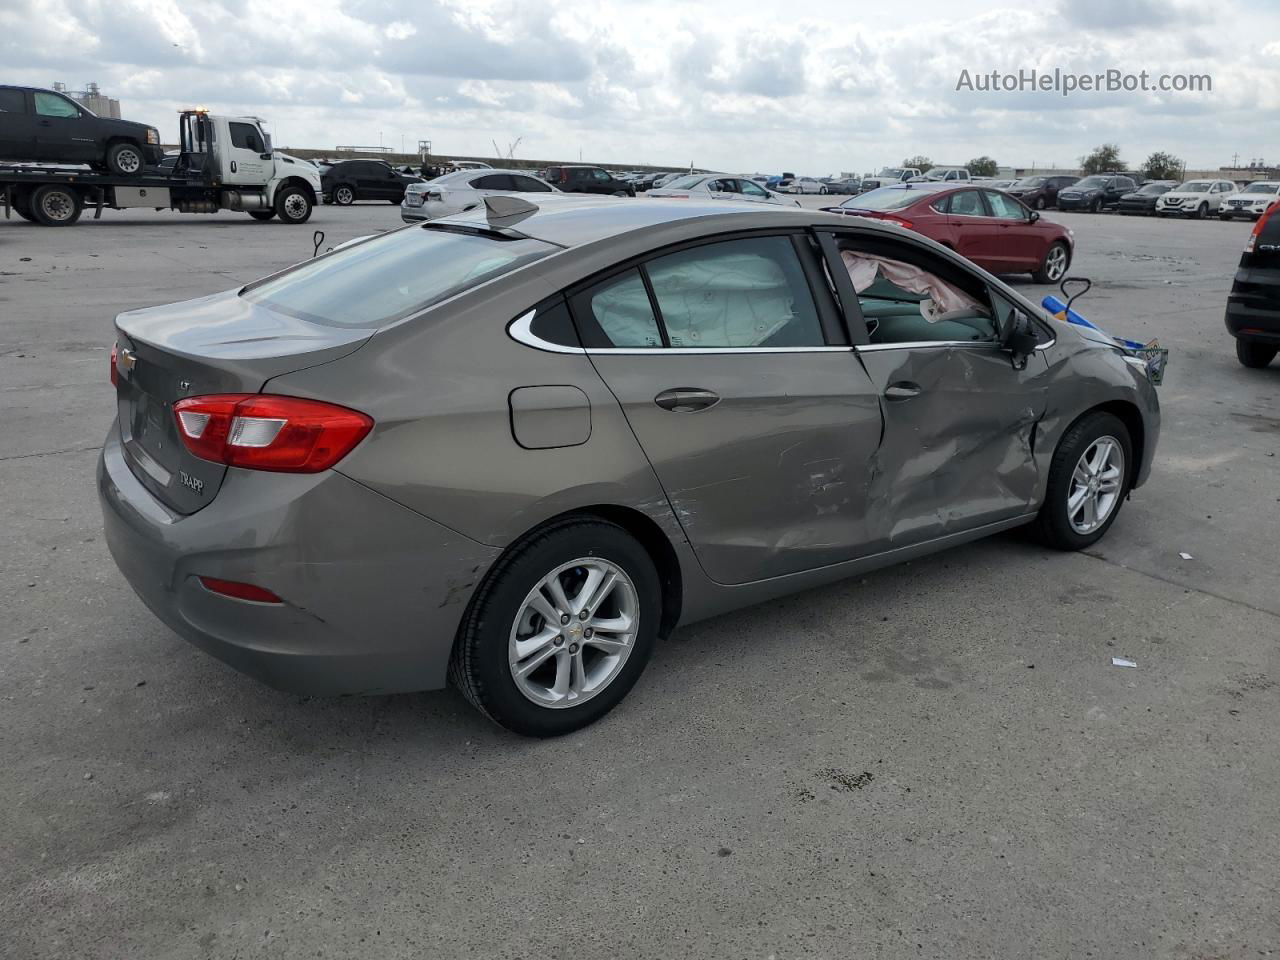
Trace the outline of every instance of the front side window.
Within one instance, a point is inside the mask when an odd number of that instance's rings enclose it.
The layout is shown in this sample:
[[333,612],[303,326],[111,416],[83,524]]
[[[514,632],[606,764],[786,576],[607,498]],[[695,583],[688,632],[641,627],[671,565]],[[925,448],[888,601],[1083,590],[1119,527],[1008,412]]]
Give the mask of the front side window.
[[530,238],[511,240],[429,227],[418,227],[389,233],[298,265],[282,274],[241,290],[243,299],[308,321],[347,327],[380,327],[408,316],[438,302],[553,253],[556,247]]
[[863,246],[855,242],[841,242],[841,259],[857,294],[872,345],[942,342],[994,342],[997,338],[994,316],[985,301],[985,287],[977,280],[960,278],[944,264],[935,264],[931,256],[921,251],[899,251],[893,246]]
[[777,236],[726,241],[691,248],[651,260],[646,268],[665,330],[672,348],[804,347],[825,345],[817,310],[790,237]]
[[598,181],[608,181],[611,179],[609,174],[605,171],[601,169],[596,169],[592,171],[592,176]]
[[1026,219],[1026,214],[1022,205],[1012,198],[1002,193],[990,190],[983,191],[986,200],[992,210],[992,215],[999,219],[1021,221]]
[[767,199],[769,195],[767,191],[752,181],[746,180],[738,181],[742,193],[747,196],[757,199]]
[[552,188],[547,184],[532,177],[520,175],[513,175],[512,178],[514,189],[523,192],[551,192]]
[[79,118],[81,114],[78,108],[68,100],[56,94],[46,92],[36,91],[34,97],[36,112],[40,116],[67,118]]
[[229,124],[232,147],[248,150],[259,154],[265,152],[265,148],[258,130],[254,125],[241,122],[232,122]]

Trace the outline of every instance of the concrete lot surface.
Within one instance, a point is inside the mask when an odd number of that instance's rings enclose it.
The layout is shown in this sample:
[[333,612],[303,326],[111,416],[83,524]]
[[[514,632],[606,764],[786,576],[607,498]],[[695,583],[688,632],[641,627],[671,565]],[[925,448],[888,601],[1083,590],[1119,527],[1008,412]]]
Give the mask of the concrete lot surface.
[[[1173,348],[1162,399],[1165,431],[1151,481],[1126,506],[1107,538],[1088,554],[1054,554],[1010,535],[682,630],[661,646],[633,694],[601,724],[558,742],[518,740],[486,722],[453,691],[378,699],[309,700],[278,693],[238,674],[173,636],[136,601],[103,547],[92,469],[113,412],[107,357],[116,312],[223,290],[310,255],[313,228],[330,244],[400,223],[394,206],[322,207],[302,229],[232,215],[114,214],[64,230],[0,221],[0,737],[0,956],[7,958],[833,958],[1155,958],[1235,960],[1280,954],[1280,365],[1254,372],[1237,365],[1221,312],[1249,225],[1048,213],[1076,228],[1079,273],[1097,284],[1078,309],[1114,332]],[[1113,655],[1134,658],[1136,670],[1111,666]],[[1018,281],[1036,300],[1048,290]]]

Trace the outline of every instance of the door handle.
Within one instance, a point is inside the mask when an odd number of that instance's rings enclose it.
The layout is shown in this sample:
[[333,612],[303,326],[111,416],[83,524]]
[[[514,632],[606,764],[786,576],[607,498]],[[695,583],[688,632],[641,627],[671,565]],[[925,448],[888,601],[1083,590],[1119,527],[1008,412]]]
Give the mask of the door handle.
[[51,120],[39,120],[39,125],[47,127],[52,125]]
[[886,397],[890,400],[906,400],[918,396],[921,392],[921,388],[918,384],[907,381],[899,381],[888,386],[884,392]]
[[654,401],[659,407],[672,412],[694,412],[710,408],[720,401],[719,395],[712,391],[699,388],[682,387],[665,390],[655,396]]

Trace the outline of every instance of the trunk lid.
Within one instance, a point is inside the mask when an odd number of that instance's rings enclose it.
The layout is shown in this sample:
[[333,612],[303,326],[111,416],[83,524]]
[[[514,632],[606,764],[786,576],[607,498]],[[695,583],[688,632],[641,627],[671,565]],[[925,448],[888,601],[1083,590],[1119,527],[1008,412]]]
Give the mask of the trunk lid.
[[118,412],[125,457],[133,473],[150,492],[171,509],[182,514],[192,514],[213,501],[228,468],[191,455],[180,438],[172,404],[186,397],[225,393],[257,393],[273,377],[329,362],[353,352],[372,336],[373,329],[329,326],[291,317],[242,299],[235,290],[201,299],[120,314],[116,319],[118,350]]

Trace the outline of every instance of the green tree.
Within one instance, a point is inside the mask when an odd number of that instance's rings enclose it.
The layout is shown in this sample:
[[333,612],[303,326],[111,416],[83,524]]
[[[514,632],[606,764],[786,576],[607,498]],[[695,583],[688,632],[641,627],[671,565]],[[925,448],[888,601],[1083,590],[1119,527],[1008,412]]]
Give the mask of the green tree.
[[1124,169],[1124,164],[1120,157],[1120,149],[1118,145],[1112,144],[1102,144],[1094,149],[1091,153],[1081,159],[1082,170],[1086,175],[1120,170]]
[[998,164],[996,160],[988,156],[984,155],[967,162],[966,166],[971,176],[978,177],[994,177],[998,172]]
[[911,158],[904,159],[902,166],[910,168],[915,168],[920,170],[921,174],[925,173],[934,166],[933,162],[927,157],[919,155]]
[[1174,180],[1181,179],[1185,165],[1181,159],[1167,152],[1157,151],[1149,155],[1142,167],[1142,172],[1147,178],[1157,180]]

